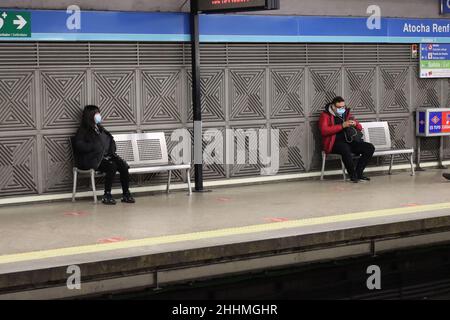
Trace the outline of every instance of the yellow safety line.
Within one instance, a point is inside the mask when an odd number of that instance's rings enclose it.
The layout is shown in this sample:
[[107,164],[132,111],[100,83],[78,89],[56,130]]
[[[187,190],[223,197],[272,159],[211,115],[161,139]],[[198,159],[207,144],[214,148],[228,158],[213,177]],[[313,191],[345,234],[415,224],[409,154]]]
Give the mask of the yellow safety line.
[[262,224],[197,232],[173,235],[153,237],[112,243],[87,245],[22,253],[5,255],[0,255],[0,264],[19,262],[72,255],[94,253],[139,247],[174,243],[186,241],[199,240],[261,232],[309,226],[358,220],[408,214],[422,212],[434,211],[450,209],[450,203],[439,203],[441,204],[424,205],[420,206],[395,208],[353,213],[329,216],[310,218],[274,223]]

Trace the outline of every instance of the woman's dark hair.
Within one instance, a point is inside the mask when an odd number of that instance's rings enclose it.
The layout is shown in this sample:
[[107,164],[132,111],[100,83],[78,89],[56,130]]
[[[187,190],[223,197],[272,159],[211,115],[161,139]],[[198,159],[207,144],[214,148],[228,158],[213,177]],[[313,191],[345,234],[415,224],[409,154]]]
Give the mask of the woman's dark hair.
[[81,126],[85,128],[86,129],[94,129],[95,125],[95,122],[94,117],[96,113],[100,112],[99,108],[97,106],[93,105],[86,105],[84,109],[82,115],[82,121]]
[[336,97],[332,100],[332,104],[335,105],[338,103],[345,102],[345,101],[342,97],[338,96]]

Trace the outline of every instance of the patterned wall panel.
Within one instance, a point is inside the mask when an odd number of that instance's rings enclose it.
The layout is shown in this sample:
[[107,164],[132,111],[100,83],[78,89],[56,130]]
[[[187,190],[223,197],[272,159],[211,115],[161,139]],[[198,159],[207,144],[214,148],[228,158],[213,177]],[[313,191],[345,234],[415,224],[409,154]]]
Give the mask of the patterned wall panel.
[[352,108],[354,114],[376,114],[376,71],[375,67],[350,67],[345,69],[345,92],[344,96],[347,101],[347,105]]
[[0,138],[0,195],[26,194],[35,193],[37,192],[37,155],[36,137],[12,137],[10,138]]
[[299,117],[304,117],[305,113],[304,108],[304,94],[305,90],[304,69],[282,69],[278,68],[270,70],[270,83],[269,87],[271,99],[270,97],[271,119],[277,119]]
[[322,156],[321,158],[322,146],[321,134],[320,132],[317,119],[309,121],[310,139],[309,143],[311,148],[309,148],[310,152],[308,155],[309,166],[310,170],[320,170],[321,166]]
[[141,73],[142,82],[141,83],[142,101],[141,114],[143,124],[167,124],[180,123],[182,120],[182,107],[184,107],[182,95],[181,76],[181,70],[143,70]]
[[326,68],[322,67],[311,67],[309,70],[310,83],[309,84],[309,89],[311,110],[310,115],[315,116],[319,115],[322,111],[327,103],[331,102],[333,98],[342,94],[341,67],[330,67]]
[[419,69],[415,67],[411,69],[414,75],[413,79],[413,105],[414,111],[416,107],[430,107],[437,108],[441,107],[440,99],[441,95],[441,80],[437,79],[421,79],[418,77],[419,73]]
[[444,104],[446,105],[442,106],[446,108],[450,107],[450,79],[445,79],[447,80],[443,80],[444,92]]
[[[161,172],[163,173],[157,173],[145,174],[141,175],[139,182],[142,185],[147,185],[150,183],[167,183],[167,173]],[[168,151],[169,161],[171,161],[171,153],[173,149],[178,143],[177,141],[172,141],[171,135],[174,129],[166,129],[162,130],[155,130],[154,132],[158,131],[159,132],[164,132],[165,134],[167,147]],[[175,182],[179,182],[184,181],[185,178],[180,171],[172,171],[171,181]],[[153,132],[151,131],[144,131],[147,132]]]
[[[204,158],[204,162],[208,162],[210,164],[204,164],[203,169],[203,175],[206,180],[212,179],[216,179],[225,178],[226,174],[225,169],[225,152],[223,149],[225,145],[226,140],[225,133],[225,128],[203,128],[203,135],[208,130],[219,130],[222,135],[222,139],[223,143],[221,147],[219,140],[212,139],[208,142],[204,140],[202,144],[203,150],[205,150],[206,146],[210,144],[211,150],[215,149],[219,150],[222,149],[223,153],[222,164],[218,163],[213,163],[214,161],[209,157]],[[191,151],[192,159],[192,163],[194,163],[193,157],[194,153],[193,147]],[[193,131],[189,130],[191,138],[193,142]],[[194,169],[191,172],[192,177],[194,177]]]
[[[407,117],[381,118],[380,121],[387,121],[389,125],[392,146],[401,149],[410,148],[414,146],[414,141],[413,120],[412,116],[405,116]],[[394,157],[394,162],[409,162],[409,157],[406,155],[399,155]],[[388,163],[391,157],[386,157],[385,162]]]
[[35,81],[34,71],[8,71],[2,70],[0,73],[0,131],[13,130],[34,129],[36,126],[36,104]]
[[114,125],[135,125],[137,116],[136,97],[136,79],[134,70],[93,70],[93,102],[100,107],[104,122]]
[[[205,70],[201,72],[201,96],[202,118],[203,121],[225,121],[225,70]],[[188,100],[188,120],[193,121],[192,92],[192,75],[190,71],[187,72],[188,82],[187,92]]]
[[230,69],[230,103],[231,107],[230,114],[230,120],[261,120],[266,118],[266,112],[265,108],[266,102],[265,91],[266,93],[265,73],[265,69]]
[[[321,139],[317,124],[317,119],[325,104],[337,95],[343,95],[360,120],[367,121],[377,118],[390,122],[393,144],[399,147],[411,147],[414,143],[412,111],[419,105],[438,107],[441,98],[450,106],[450,80],[418,80],[417,66],[406,55],[396,53],[398,48],[403,52],[409,52],[409,45],[383,45],[385,53],[370,49],[370,55],[359,54],[356,60],[348,58],[348,51],[340,51],[345,59],[338,61],[322,53],[334,45],[316,44],[312,50],[304,50],[304,59],[297,60],[297,44],[281,44],[275,60],[271,49],[258,53],[264,60],[254,56],[254,48],[268,48],[268,44],[257,44],[253,49],[246,44],[234,44],[254,66],[245,66],[237,55],[222,50],[231,44],[222,44],[220,57],[213,51],[205,52],[205,61],[213,62],[201,73],[203,118],[206,123],[203,131],[216,124],[223,133],[226,128],[249,130],[270,127],[280,129],[280,173],[321,170]],[[39,189],[38,176],[43,178],[43,193],[69,191],[71,186],[71,163],[67,137],[72,134],[79,122],[80,111],[86,103],[95,103],[100,106],[106,126],[112,131],[131,132],[151,130],[165,132],[170,155],[177,142],[169,140],[173,128],[191,127],[192,115],[189,65],[181,65],[188,62],[189,49],[170,51],[171,59],[142,65],[154,53],[152,44],[144,52],[137,50],[142,44],[131,43],[117,45],[129,49],[110,53],[104,60],[100,55],[109,44],[85,43],[81,44],[87,51],[82,66],[67,68],[60,63],[53,64],[47,53],[41,52],[40,61],[46,62],[35,70],[10,70],[11,63],[0,62],[0,195],[14,195],[35,194]],[[247,176],[259,176],[262,165],[256,152],[258,164],[236,164],[228,166],[224,164],[205,165],[204,174],[206,179]],[[436,160],[439,152],[439,139],[422,139],[422,161]],[[132,175],[132,186],[166,183],[167,173],[149,175]],[[173,172],[173,182],[180,182],[186,178],[178,172]],[[450,159],[450,139],[445,139],[445,156]],[[80,190],[89,188],[88,179],[79,179]],[[328,161],[327,169],[340,168],[339,162]],[[364,45],[352,44],[352,50],[360,54]],[[25,137],[17,137],[17,132],[25,130],[32,132]],[[97,179],[98,189],[103,188],[103,179]],[[384,62],[383,54],[388,54],[390,65]],[[406,158],[396,157],[396,161],[406,163]],[[379,164],[381,160],[374,160],[371,164]],[[248,139],[244,144],[248,151]],[[114,185],[119,188],[118,178]]]
[[380,79],[381,83],[380,87],[381,97],[380,113],[390,114],[395,113],[405,113],[410,111],[409,102],[409,68],[404,66],[395,67],[388,66],[390,67],[380,67]]
[[79,125],[82,109],[87,103],[87,74],[85,70],[59,70],[57,71],[41,71],[40,76],[41,105],[43,117],[43,127],[47,129],[54,128],[60,128],[73,127]]
[[305,163],[307,147],[305,136],[305,123],[298,124],[273,124],[271,128],[279,130],[279,156],[280,166],[279,173],[288,172],[298,172],[305,171]]
[[73,157],[69,139],[71,135],[52,135],[43,137],[43,146],[44,144],[43,156],[45,169],[44,170],[44,188],[45,192],[60,191],[66,191],[71,190],[72,182],[72,167]]
[[[265,167],[261,163],[259,157],[259,150],[258,145],[253,145],[250,141],[252,139],[245,135],[245,131],[252,131],[256,132],[260,129],[266,128],[264,126],[252,125],[246,126],[236,126],[231,128],[234,130],[234,141],[233,145],[234,153],[234,162],[231,166],[230,176],[234,177],[243,176],[252,176],[250,175],[258,176],[261,172],[261,168]],[[245,163],[240,163],[238,156],[238,150],[243,150],[245,153]],[[243,130],[244,132],[240,133],[236,132],[236,130]],[[256,141],[259,141],[258,133],[256,136]]]
[[439,157],[440,139],[436,137],[433,137],[429,138],[422,138],[421,141],[421,162],[426,161],[434,161],[438,160]]

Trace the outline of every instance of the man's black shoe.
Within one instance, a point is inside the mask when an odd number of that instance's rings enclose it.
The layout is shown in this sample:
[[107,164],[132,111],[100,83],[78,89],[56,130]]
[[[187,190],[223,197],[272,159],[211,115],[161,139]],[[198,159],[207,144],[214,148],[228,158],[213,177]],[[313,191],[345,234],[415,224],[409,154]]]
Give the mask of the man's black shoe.
[[450,173],[445,173],[442,175],[445,179],[450,180]]
[[368,177],[363,175],[364,176],[360,176],[359,179],[360,180],[364,181],[368,181],[372,180]]
[[359,181],[358,177],[356,176],[358,175],[352,175],[350,180],[354,183],[358,183]]
[[109,192],[104,194],[102,199],[102,203],[108,205],[115,205],[116,203],[115,199],[113,198],[111,192],[110,194]]
[[135,203],[135,199],[133,197],[130,192],[125,192],[127,193],[124,193],[122,197],[121,202],[128,203]]

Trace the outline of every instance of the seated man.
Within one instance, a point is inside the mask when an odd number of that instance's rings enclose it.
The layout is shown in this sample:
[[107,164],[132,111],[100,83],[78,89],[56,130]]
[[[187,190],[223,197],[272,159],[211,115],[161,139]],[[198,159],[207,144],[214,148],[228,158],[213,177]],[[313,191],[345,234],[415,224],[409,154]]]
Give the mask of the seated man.
[[[351,178],[352,182],[356,183],[360,181],[368,181],[371,180],[362,173],[372,157],[375,149],[372,144],[362,141],[360,133],[362,129],[361,124],[352,117],[349,109],[346,108],[344,99],[340,96],[333,99],[332,103],[328,104],[320,116],[319,125],[322,137],[323,150],[328,153],[340,154],[347,171]],[[360,155],[356,169],[353,162],[352,153],[356,155]]]

